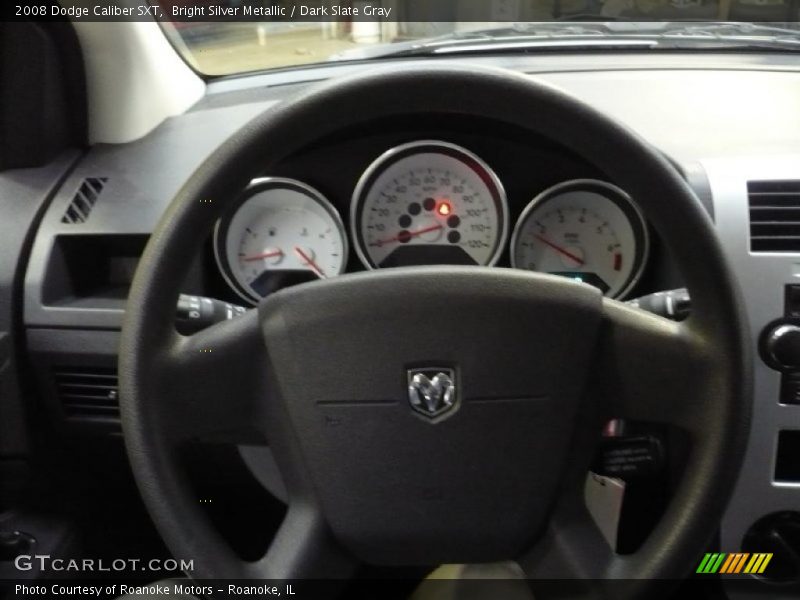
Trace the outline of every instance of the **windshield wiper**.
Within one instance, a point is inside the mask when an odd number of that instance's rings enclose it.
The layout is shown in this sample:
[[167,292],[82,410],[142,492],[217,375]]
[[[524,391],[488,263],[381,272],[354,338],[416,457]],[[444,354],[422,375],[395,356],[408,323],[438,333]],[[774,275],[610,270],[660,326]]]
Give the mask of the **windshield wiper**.
[[712,22],[708,23],[663,23],[663,28],[658,37],[669,47],[701,46],[711,48],[727,47],[747,49],[783,50],[800,51],[800,29],[752,23],[726,22]]
[[625,40],[614,38],[606,23],[577,23],[551,22],[549,23],[517,23],[491,28],[451,33],[429,38],[387,44],[356,51],[345,51],[330,58],[334,60],[344,60],[356,56],[362,58],[392,58],[417,57],[456,53],[484,52],[549,47],[584,47],[597,46],[649,47],[657,43],[647,40]]
[[[800,31],[790,28],[747,23],[725,22],[633,22],[632,21],[583,22],[516,23],[493,28],[447,34],[441,36],[374,47],[362,53],[364,58],[394,58],[520,50],[573,49],[645,49],[650,48],[673,49],[703,48],[716,49],[784,50],[800,51]],[[348,51],[333,58],[340,60],[352,57]]]
[[742,38],[755,37],[769,39],[789,40],[800,41],[800,29],[744,22],[696,22],[692,23],[672,22],[668,22],[654,25],[663,25],[663,33],[670,35],[706,36],[726,38]]

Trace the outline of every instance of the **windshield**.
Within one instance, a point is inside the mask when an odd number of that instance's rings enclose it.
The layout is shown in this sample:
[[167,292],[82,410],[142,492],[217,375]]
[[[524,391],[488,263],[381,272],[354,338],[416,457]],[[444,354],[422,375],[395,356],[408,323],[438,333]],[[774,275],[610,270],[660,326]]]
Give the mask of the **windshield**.
[[797,0],[430,0],[351,0],[310,2],[234,0],[167,0],[150,2],[161,7],[160,21],[169,40],[197,71],[212,76],[290,67],[334,61],[351,61],[410,56],[430,56],[461,53],[533,52],[551,49],[587,51],[632,50],[746,50],[800,52],[800,29]]

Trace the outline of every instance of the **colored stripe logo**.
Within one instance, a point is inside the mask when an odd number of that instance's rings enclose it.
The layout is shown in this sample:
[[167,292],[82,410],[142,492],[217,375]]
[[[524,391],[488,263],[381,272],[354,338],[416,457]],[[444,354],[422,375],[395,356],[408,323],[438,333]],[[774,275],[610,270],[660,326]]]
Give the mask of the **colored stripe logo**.
[[706,553],[696,571],[699,574],[763,574],[767,566],[773,557],[773,553]]

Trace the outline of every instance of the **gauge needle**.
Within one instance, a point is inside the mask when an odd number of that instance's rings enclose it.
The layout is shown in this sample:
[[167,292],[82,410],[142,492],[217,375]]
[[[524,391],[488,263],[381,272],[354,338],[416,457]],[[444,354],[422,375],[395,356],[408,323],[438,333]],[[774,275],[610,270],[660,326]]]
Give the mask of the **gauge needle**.
[[380,240],[369,245],[379,247],[385,244],[398,241],[403,237],[412,238],[423,234],[442,229],[444,225],[439,224],[411,232],[402,232],[390,238],[381,240]]
[[250,262],[259,260],[281,256],[283,255],[283,250],[278,250],[256,255],[243,257],[242,260],[246,262]]
[[537,234],[534,234],[534,237],[541,242],[574,261],[580,266],[584,265],[586,262],[579,257],[562,247]]
[[297,255],[303,260],[304,260],[306,265],[310,267],[320,278],[326,278],[326,275],[324,273],[312,258],[307,255],[301,248],[295,246],[294,250]]

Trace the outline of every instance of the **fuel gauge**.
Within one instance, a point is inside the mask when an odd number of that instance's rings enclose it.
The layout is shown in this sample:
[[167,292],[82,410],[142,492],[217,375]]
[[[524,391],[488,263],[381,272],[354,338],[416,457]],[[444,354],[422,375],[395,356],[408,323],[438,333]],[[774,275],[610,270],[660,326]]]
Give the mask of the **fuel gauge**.
[[341,274],[346,267],[347,241],[340,215],[326,198],[314,188],[295,180],[279,178],[265,178],[253,181],[234,208],[221,218],[215,229],[215,256],[224,278],[239,295],[252,303],[287,285],[318,279],[323,279]]

